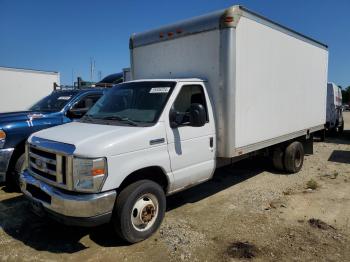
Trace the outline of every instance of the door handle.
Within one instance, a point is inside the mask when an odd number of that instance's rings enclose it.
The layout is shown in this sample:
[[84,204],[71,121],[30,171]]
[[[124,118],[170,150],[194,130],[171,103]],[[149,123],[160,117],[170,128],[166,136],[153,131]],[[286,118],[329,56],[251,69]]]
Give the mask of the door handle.
[[210,148],[213,148],[214,143],[213,138],[214,137],[210,137],[209,140]]

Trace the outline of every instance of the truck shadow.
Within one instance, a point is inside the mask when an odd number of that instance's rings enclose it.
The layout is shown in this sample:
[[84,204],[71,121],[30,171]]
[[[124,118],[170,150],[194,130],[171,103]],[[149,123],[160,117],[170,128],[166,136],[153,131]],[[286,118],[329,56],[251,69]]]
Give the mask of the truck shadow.
[[343,163],[350,164],[350,151],[340,150],[334,150],[330,156],[328,160],[328,161],[332,162]]
[[[73,227],[66,226],[56,222],[46,217],[39,217],[32,213],[30,206],[25,197],[21,195],[13,198],[0,201],[0,237],[13,238],[20,241],[25,245],[30,247],[38,251],[47,251],[53,253],[65,253],[72,254],[90,248],[83,243],[82,239],[89,238],[98,245],[106,247],[126,246],[128,244],[119,239],[109,224],[93,228]],[[5,232],[1,234],[1,228]]]
[[336,134],[332,135],[328,135],[326,138],[325,143],[339,144],[350,145],[350,130],[344,130],[342,134],[338,135]]
[[[32,213],[30,206],[26,199],[21,195],[12,198],[0,201],[0,236],[3,237],[13,238],[34,249],[40,251],[47,251],[53,253],[66,253],[71,254],[90,248],[85,243],[92,241],[100,246],[109,247],[127,246],[127,243],[118,238],[112,229],[111,225],[105,225],[93,228],[73,227],[64,226],[48,218],[41,218]],[[273,170],[269,163],[266,159],[254,158],[254,160],[247,159],[228,167],[218,169],[215,173],[213,179],[174,195],[168,197],[168,211],[175,209],[187,203],[193,203],[211,196],[227,188],[242,182],[263,172]],[[1,234],[1,227],[4,232]]]
[[204,199],[251,178],[265,171],[267,171],[273,174],[284,175],[284,173],[277,173],[272,166],[270,161],[268,158],[260,157],[253,157],[255,158],[247,159],[243,160],[229,166],[218,168],[215,172],[212,179],[183,191],[179,193],[172,195],[167,198],[167,211],[169,211],[177,208],[188,203],[194,203],[200,201]]

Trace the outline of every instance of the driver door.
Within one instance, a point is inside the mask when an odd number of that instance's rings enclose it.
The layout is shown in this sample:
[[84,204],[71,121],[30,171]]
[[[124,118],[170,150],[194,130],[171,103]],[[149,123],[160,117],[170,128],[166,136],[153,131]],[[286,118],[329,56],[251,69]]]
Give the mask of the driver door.
[[[184,84],[181,88],[172,106],[173,109],[180,113],[183,117],[182,122],[183,124],[175,128],[171,128],[168,122],[166,128],[168,143],[168,150],[171,163],[171,167],[174,177],[174,191],[196,184],[211,177],[215,168],[215,130],[213,117],[208,111],[207,95],[203,86],[198,84],[194,85],[188,85]],[[192,103],[199,103],[203,105],[206,110],[207,120],[204,126],[198,127],[189,126],[188,111]]]

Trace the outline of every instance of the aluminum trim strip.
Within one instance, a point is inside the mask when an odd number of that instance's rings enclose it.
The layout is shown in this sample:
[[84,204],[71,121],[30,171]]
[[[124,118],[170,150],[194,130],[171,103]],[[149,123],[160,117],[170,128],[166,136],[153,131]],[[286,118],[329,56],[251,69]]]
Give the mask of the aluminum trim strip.
[[[41,181],[32,176],[26,171],[20,177],[21,190],[26,197],[30,199],[41,203],[46,208],[62,215],[73,217],[91,217],[113,211],[113,209],[117,194],[115,190],[108,191],[100,193],[82,194],[72,194],[66,193]],[[34,197],[31,194],[27,189],[27,184],[29,184],[38,188],[47,194],[51,197],[51,204]]]
[[267,140],[253,144],[246,146],[240,147],[235,149],[233,157],[238,156],[252,152],[261,149],[277,144],[299,137],[310,134],[317,131],[324,129],[324,125],[320,125],[318,126],[312,127],[308,129],[306,129],[282,136],[268,140]]
[[76,149],[74,145],[64,143],[45,139],[43,139],[35,136],[31,138],[30,145],[41,150],[51,153],[69,155],[73,155],[73,153]]
[[56,165],[56,161],[51,159],[46,158],[38,155],[32,152],[29,152],[30,157],[34,157],[33,158],[42,160],[43,162],[51,164]]

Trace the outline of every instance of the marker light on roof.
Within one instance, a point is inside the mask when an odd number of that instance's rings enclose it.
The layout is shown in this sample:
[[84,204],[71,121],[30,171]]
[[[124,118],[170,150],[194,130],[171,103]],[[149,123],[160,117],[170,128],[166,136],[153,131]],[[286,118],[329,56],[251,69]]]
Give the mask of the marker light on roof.
[[224,18],[224,22],[226,23],[230,23],[234,21],[234,18],[232,16],[228,16]]

